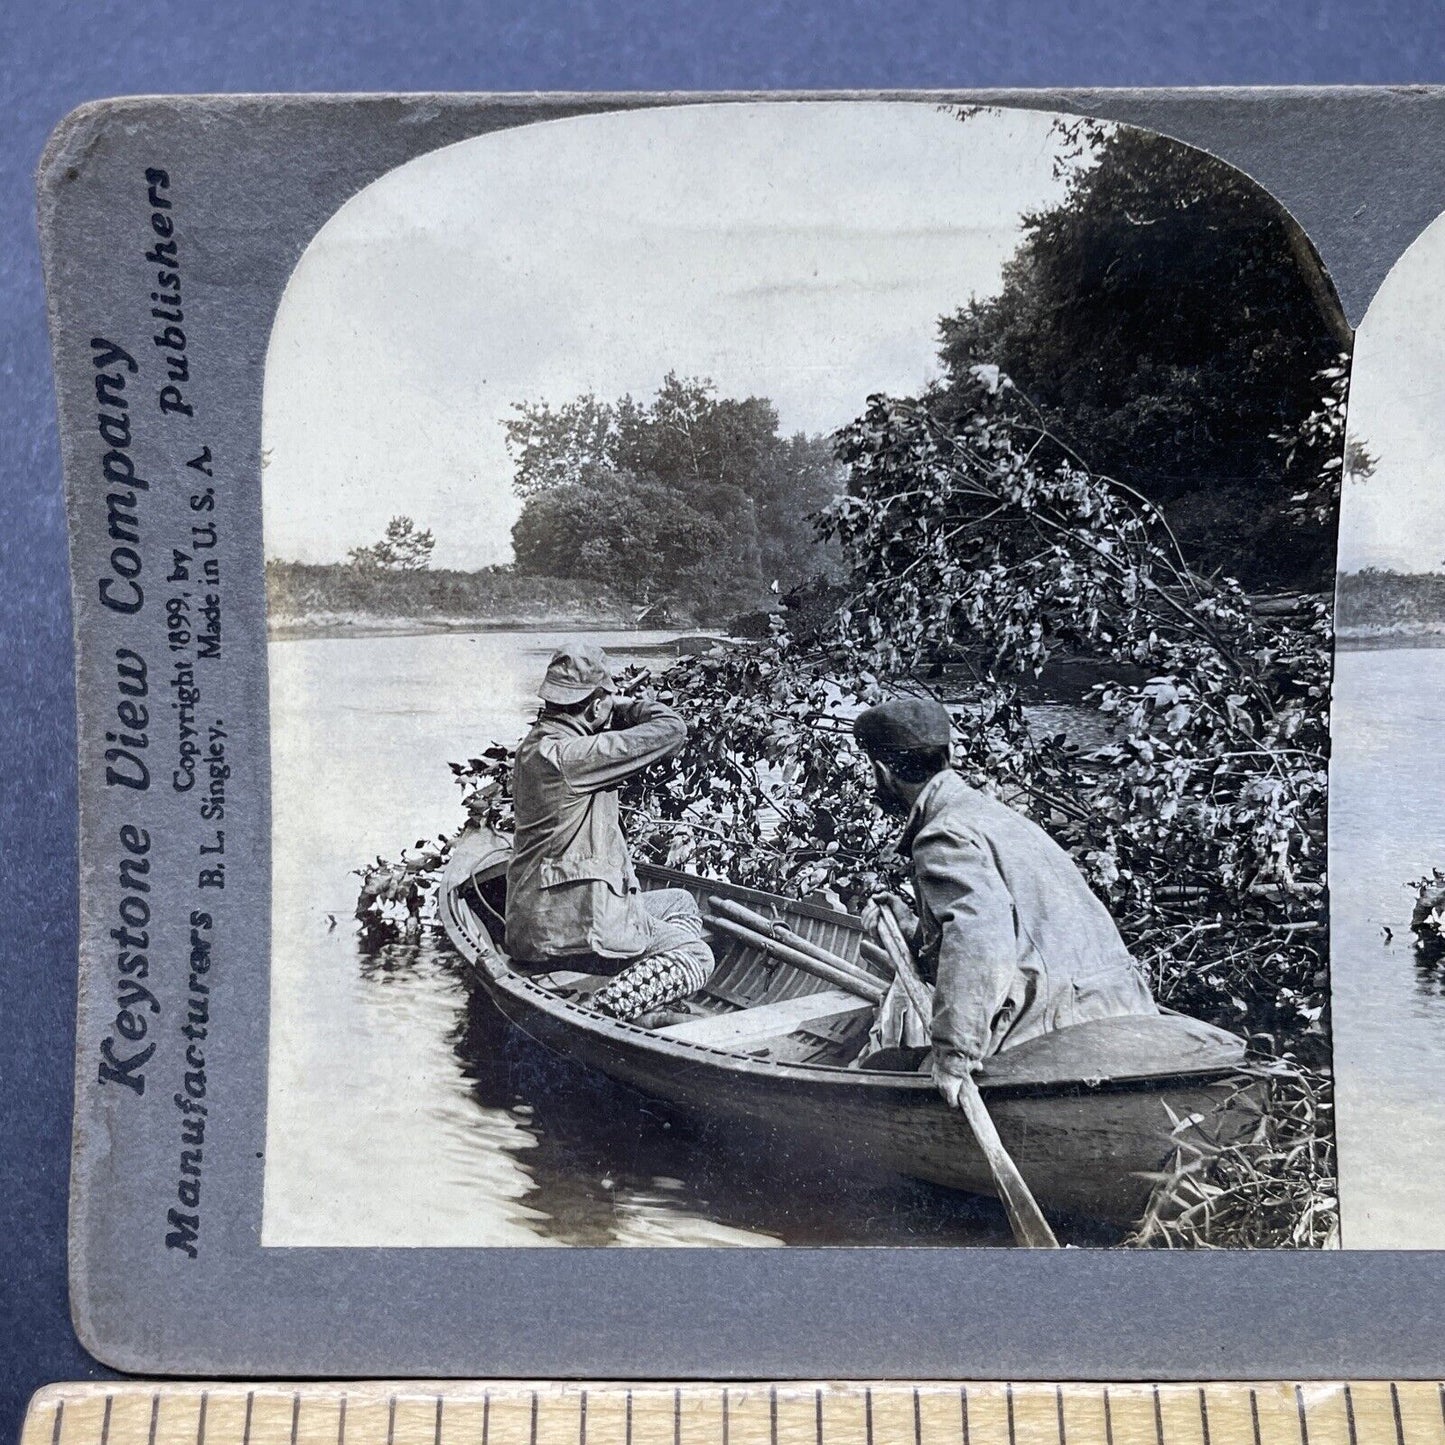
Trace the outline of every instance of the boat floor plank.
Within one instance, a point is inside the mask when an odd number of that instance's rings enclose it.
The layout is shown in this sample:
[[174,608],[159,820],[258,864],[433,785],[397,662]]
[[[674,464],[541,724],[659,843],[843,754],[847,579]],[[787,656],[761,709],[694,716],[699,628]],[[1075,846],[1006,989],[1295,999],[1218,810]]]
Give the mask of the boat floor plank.
[[744,1043],[755,1043],[789,1034],[812,1022],[833,1017],[842,1012],[872,1011],[872,1005],[843,990],[828,989],[711,1017],[668,1026],[654,1031],[660,1037],[720,1047],[735,1047]]

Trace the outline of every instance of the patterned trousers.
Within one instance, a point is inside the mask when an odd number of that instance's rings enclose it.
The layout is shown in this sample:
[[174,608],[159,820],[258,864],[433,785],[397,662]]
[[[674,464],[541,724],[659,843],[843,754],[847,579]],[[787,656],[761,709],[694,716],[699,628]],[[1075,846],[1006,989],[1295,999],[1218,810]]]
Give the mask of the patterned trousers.
[[592,1006],[611,1017],[629,1021],[658,1008],[673,1005],[704,987],[715,966],[711,950],[704,937],[701,917],[694,896],[679,888],[644,892],[639,896],[649,919],[650,941],[644,953],[621,970],[591,998]]

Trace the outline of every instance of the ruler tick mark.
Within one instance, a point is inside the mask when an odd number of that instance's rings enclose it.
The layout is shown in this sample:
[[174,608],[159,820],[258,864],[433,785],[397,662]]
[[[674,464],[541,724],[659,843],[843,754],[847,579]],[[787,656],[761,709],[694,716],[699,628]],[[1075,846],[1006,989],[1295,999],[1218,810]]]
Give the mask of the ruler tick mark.
[[345,1393],[340,1396],[338,1419],[337,1445],[345,1445],[346,1429],[347,1397]]
[[722,1393],[722,1445],[729,1445],[729,1391],[725,1386]]
[[1393,1381],[1390,1386],[1390,1392],[1397,1445],[1405,1445],[1402,1416],[1398,1387]]
[[1066,1432],[1064,1412],[1064,1403],[1062,1386],[1056,1386],[1056,1406],[1058,1441],[1060,1445],[1066,1445]]
[[1295,1393],[1301,1440],[1301,1445],[1310,1445],[1305,1402],[1302,1386],[1296,1383]]
[[388,1445],[394,1445],[396,1406],[396,1395],[391,1395],[388,1401],[388,1420],[386,1441]]
[[1255,1389],[1250,1389],[1249,1394],[1253,1436],[1254,1445],[1262,1445],[1259,1419],[1257,1395]]
[[872,1389],[865,1387],[865,1429],[866,1445],[874,1445],[873,1412]]
[[299,1392],[293,1392],[290,1430],[290,1445],[297,1445],[301,1398]]
[[579,1409],[579,1445],[586,1445],[587,1439],[587,1402],[588,1398],[586,1388],[580,1392]]
[[56,1401],[55,1413],[52,1434],[52,1445],[60,1445],[64,1412],[64,1399]]
[[434,1445],[441,1445],[442,1423],[443,1418],[444,1400],[442,1395],[438,1394],[436,1401],[436,1406],[434,1428]]
[[778,1437],[778,1411],[777,1390],[776,1386],[769,1386],[769,1433],[770,1445],[777,1445]]
[[823,1445],[823,1398],[821,1389],[815,1389],[815,1445]]
[[1009,1445],[1016,1445],[1013,1386],[1010,1382],[1006,1387],[1007,1429]]
[[488,1445],[489,1433],[489,1424],[491,1397],[490,1389],[484,1391],[483,1400],[482,1445]]
[[681,1393],[680,1389],[675,1388],[673,1394],[673,1445],[680,1445],[681,1437]]
[[101,1445],[109,1445],[109,1438],[114,1398],[112,1394],[107,1394],[104,1408],[101,1435]]
[[920,1394],[918,1388],[914,1387],[912,1393],[914,1445],[922,1445],[921,1416]]
[[1157,1445],[1165,1445],[1162,1417],[1162,1407],[1159,1387],[1155,1384],[1152,1389],[1153,1410]]
[[1208,1401],[1205,1389],[1201,1386],[1198,1391],[1198,1400],[1201,1424],[1202,1445],[1211,1445],[1211,1439],[1208,1409]]
[[530,1396],[530,1410],[529,1445],[537,1445],[538,1431],[539,1397],[537,1390],[532,1390]]
[[1109,1388],[1105,1386],[1103,1393],[1103,1398],[1106,1445],[1114,1445],[1114,1439],[1112,1425],[1111,1401]]
[[970,1436],[969,1403],[967,1386],[960,1386],[961,1433],[962,1445],[971,1445]]
[[633,1433],[633,1394],[629,1388],[626,1392],[625,1403],[625,1439],[626,1445],[632,1445]]
[[208,1390],[203,1389],[200,1398],[197,1426],[196,1445],[204,1445],[209,1394]]
[[1358,1445],[1355,1416],[1351,1387],[1347,1383],[1344,1388],[1344,1399],[1348,1433],[1349,1445]]
[[148,1439],[148,1445],[155,1445],[157,1433],[158,1418],[160,1403],[160,1395],[158,1391],[152,1394]]

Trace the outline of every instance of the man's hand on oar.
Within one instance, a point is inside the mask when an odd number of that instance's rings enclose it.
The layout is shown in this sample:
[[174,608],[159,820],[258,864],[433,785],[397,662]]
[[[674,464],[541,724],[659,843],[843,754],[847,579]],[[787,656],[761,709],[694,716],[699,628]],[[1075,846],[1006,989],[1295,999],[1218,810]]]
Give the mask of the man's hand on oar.
[[908,903],[897,893],[890,891],[880,891],[872,896],[860,915],[863,930],[874,937],[878,937],[879,923],[882,910],[888,908],[905,939],[912,935],[918,923]]
[[[935,1053],[931,1066],[931,1075],[932,1081],[945,1102],[953,1109],[962,1109],[962,1094],[966,1080],[956,1070],[942,1067]],[[979,1071],[982,1066],[981,1061],[969,1061],[968,1070],[970,1075]]]

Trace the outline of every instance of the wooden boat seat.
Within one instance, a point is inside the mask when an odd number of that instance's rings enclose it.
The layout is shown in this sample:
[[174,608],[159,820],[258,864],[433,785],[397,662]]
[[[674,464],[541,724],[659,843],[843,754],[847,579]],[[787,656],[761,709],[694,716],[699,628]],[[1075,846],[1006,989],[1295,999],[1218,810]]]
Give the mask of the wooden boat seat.
[[792,1033],[813,1023],[831,1019],[842,1013],[873,1012],[873,1005],[844,990],[827,989],[821,991],[660,1028],[653,1032],[660,1037],[731,1049],[746,1048]]

